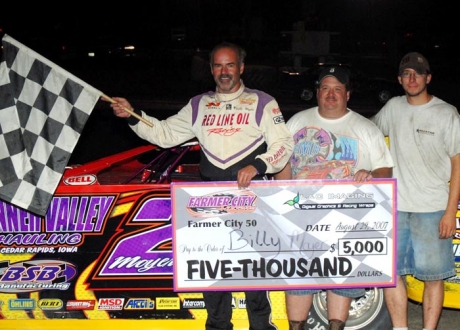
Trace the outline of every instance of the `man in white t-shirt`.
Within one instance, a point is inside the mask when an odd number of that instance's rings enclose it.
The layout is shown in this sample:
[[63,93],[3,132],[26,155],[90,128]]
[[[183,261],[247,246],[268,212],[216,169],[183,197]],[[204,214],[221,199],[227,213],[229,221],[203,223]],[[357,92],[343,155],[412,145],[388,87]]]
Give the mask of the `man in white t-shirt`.
[[398,220],[398,278],[396,287],[384,289],[385,297],[392,321],[394,329],[408,329],[407,294],[403,276],[410,274],[424,282],[423,309],[424,329],[431,330],[436,329],[441,313],[444,295],[444,284],[443,280],[456,274],[452,246],[452,239],[456,230],[456,215],[460,193],[460,116],[455,107],[428,93],[427,87],[432,78],[428,61],[421,53],[412,52],[405,55],[400,62],[398,79],[404,90],[406,95],[392,98],[372,119],[385,135],[389,137],[390,151],[395,163],[394,176],[397,180]]
[[[350,86],[348,69],[338,66],[324,68],[319,76],[317,88],[318,106],[300,112],[291,117],[286,124],[294,139],[294,151],[289,162],[283,170],[275,175],[276,179],[284,180],[289,179],[335,179],[352,178],[357,182],[363,182],[375,178],[391,178],[393,163],[383,135],[375,124],[361,115],[347,108],[347,102],[350,96]],[[337,289],[327,290],[327,308],[329,324],[328,330],[343,330],[347,319],[352,299],[365,295],[364,289]],[[321,290],[288,290],[286,294],[286,307],[290,330],[303,330],[313,301],[313,294]]]

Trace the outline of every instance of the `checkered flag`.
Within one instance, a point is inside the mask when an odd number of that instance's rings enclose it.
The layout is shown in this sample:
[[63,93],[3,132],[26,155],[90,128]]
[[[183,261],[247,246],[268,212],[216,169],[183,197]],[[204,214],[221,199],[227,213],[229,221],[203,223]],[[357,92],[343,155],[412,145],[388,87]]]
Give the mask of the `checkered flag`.
[[46,214],[49,204],[86,122],[102,93],[7,35],[2,38],[3,51],[0,66],[0,199],[42,216]]

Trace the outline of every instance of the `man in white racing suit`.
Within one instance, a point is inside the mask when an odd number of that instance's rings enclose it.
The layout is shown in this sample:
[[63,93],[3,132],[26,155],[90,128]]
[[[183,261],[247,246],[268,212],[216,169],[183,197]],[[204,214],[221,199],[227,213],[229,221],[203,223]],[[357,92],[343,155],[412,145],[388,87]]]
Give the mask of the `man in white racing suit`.
[[[217,86],[215,91],[195,96],[176,114],[162,121],[147,115],[143,112],[133,108],[125,98],[114,97],[111,106],[116,116],[126,118],[134,132],[142,138],[156,145],[166,148],[176,146],[196,137],[201,147],[200,173],[204,181],[236,181],[240,189],[247,188],[253,179],[261,179],[267,174],[273,174],[282,170],[288,161],[293,150],[293,139],[286,126],[277,101],[272,96],[260,91],[246,88],[239,76],[244,72],[244,59],[247,53],[240,47],[230,43],[223,43],[216,46],[210,54],[211,71]],[[203,294],[208,315],[206,322],[206,330],[233,330],[232,317],[232,292],[210,291]],[[271,319],[271,307],[268,292],[256,290],[246,292],[246,306],[251,330],[271,330],[276,328]],[[152,123],[152,127],[141,122],[124,108],[143,117]]]

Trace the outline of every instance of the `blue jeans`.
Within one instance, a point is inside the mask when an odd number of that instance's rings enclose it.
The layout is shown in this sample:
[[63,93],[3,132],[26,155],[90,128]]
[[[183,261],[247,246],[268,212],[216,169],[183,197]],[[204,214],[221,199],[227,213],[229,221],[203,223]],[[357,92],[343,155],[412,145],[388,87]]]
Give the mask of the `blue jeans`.
[[397,214],[397,275],[404,275],[410,274],[422,281],[439,280],[445,279],[456,275],[454,258],[452,242],[452,238],[444,239],[439,239],[439,222],[445,211],[419,213],[398,211]]

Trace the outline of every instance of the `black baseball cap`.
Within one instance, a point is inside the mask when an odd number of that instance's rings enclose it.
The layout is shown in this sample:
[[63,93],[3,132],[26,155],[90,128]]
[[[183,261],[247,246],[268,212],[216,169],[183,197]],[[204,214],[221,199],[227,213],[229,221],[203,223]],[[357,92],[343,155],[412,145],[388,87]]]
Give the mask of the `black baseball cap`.
[[324,78],[329,77],[329,76],[334,77],[341,83],[345,85],[349,85],[349,73],[347,69],[343,67],[339,66],[328,66],[330,67],[326,67],[320,72],[318,80],[318,85],[321,83]]
[[417,73],[422,74],[426,74],[430,73],[430,67],[428,61],[422,54],[415,52],[411,52],[407,54],[401,59],[401,61],[399,67],[399,75],[401,75],[404,70],[407,69],[412,69],[416,71]]

